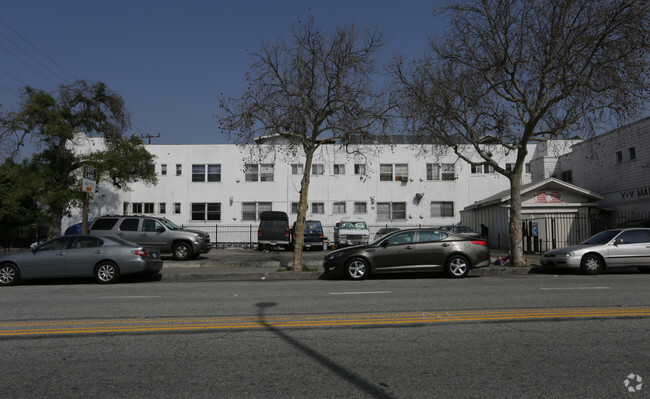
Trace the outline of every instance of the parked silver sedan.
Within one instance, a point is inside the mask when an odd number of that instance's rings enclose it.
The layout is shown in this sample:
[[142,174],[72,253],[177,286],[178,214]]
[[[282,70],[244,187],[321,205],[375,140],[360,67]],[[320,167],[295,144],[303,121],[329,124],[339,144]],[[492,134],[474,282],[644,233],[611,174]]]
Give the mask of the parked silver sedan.
[[71,235],[53,239],[42,243],[29,250],[0,255],[0,286],[15,285],[19,280],[24,279],[58,277],[94,277],[99,284],[115,283],[121,275],[132,273],[157,273],[162,269],[163,263],[161,259],[159,250],[142,246],[120,239],[104,237],[80,235]]
[[617,229],[607,230],[597,234],[578,245],[552,250],[544,253],[541,262],[542,266],[556,267],[579,268],[585,274],[596,274],[608,269],[636,267],[645,271],[650,268],[650,228],[631,228],[627,229]]

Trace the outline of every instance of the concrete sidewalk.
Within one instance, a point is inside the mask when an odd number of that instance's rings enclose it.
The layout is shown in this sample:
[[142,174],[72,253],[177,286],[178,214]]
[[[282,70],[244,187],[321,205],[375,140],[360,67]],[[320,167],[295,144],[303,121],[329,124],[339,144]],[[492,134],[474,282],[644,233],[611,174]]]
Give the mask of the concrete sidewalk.
[[[169,282],[188,281],[251,281],[274,280],[312,280],[321,278],[323,274],[322,263],[327,251],[309,251],[303,253],[303,262],[306,267],[317,270],[309,272],[296,272],[290,271],[293,263],[293,252],[262,252],[250,249],[230,248],[226,249],[213,249],[207,254],[193,260],[183,262],[175,261],[170,257],[164,257],[164,267],[161,273],[161,280]],[[491,250],[492,264],[488,267],[471,270],[469,274],[473,276],[488,275],[503,275],[526,274],[530,273],[532,267],[511,267],[494,265],[494,261],[499,257],[507,256],[506,251]],[[531,266],[539,266],[540,255],[525,255]]]

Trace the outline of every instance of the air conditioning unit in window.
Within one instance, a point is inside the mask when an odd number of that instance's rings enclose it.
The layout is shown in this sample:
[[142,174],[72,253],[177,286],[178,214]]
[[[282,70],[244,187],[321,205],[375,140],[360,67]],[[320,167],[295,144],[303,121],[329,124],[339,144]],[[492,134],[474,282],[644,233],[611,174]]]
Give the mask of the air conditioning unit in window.
[[397,181],[407,182],[408,180],[408,175],[396,175],[395,178],[396,182]]

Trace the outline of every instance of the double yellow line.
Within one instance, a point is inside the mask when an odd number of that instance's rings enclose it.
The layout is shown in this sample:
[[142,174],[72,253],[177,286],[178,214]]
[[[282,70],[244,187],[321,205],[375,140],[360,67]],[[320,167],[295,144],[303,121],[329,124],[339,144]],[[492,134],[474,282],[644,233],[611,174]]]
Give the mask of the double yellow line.
[[88,320],[64,320],[17,322],[0,322],[0,337],[63,335],[75,335],[109,333],[129,333],[201,331],[240,329],[315,327],[368,326],[445,323],[454,322],[478,322],[557,319],[613,318],[628,317],[650,317],[650,307],[617,307],[615,308],[560,308],[538,309],[487,310],[475,311],[447,311],[368,314],[276,316],[260,317],[213,317],[191,318],[151,318]]

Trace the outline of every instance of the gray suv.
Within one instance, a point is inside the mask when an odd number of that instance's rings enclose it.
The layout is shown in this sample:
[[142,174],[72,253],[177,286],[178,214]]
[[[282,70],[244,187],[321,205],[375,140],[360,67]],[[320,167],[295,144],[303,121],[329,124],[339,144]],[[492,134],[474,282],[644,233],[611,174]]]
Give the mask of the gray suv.
[[208,253],[212,247],[209,234],[199,231],[182,229],[170,221],[164,218],[145,216],[103,216],[96,219],[90,227],[90,234],[100,236],[118,237],[128,241],[142,245],[158,248],[161,253],[171,253],[175,260],[185,260],[198,257],[201,253]]

